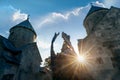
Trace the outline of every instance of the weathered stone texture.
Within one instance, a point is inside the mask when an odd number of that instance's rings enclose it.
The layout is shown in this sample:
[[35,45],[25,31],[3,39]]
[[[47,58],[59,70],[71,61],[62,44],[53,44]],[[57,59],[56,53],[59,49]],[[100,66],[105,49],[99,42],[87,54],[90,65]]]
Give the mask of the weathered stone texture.
[[43,80],[43,76],[41,75],[46,75],[49,73],[47,72],[46,72],[42,69],[40,72],[40,65],[42,61],[42,59],[36,43],[34,42],[36,38],[36,32],[35,34],[34,30],[28,20],[26,20],[21,23],[10,29],[10,32],[9,39],[3,38],[5,37],[0,36],[0,80],[28,80],[26,79],[33,80]]
[[98,22],[104,17],[108,10],[106,9],[102,10],[100,10],[93,13],[87,16],[84,21],[84,25],[86,29],[88,35],[89,34],[90,34]]
[[[20,65],[21,63],[20,68],[23,69],[24,71],[28,71],[32,72],[36,73],[34,72],[39,72],[40,64],[41,61],[42,63],[42,60],[37,47],[36,43],[31,43],[26,45],[25,45],[22,50],[22,56],[21,61]],[[32,71],[30,71],[30,70],[31,70]]]
[[[103,9],[101,10],[96,11],[88,15],[84,23],[86,30],[88,34],[88,36],[86,38],[79,40],[78,47],[79,45],[79,49],[80,53],[81,51],[86,54],[87,53],[90,57],[91,55],[91,59],[90,59],[92,63],[91,64],[95,66],[91,68],[88,65],[89,70],[94,74],[94,78],[97,80],[118,80],[120,79],[119,75],[120,77],[119,71],[120,73],[120,63],[119,65],[120,57],[120,31],[119,33],[120,27],[120,10],[119,8],[111,7],[110,9],[106,10]],[[82,50],[81,48],[82,45]],[[100,17],[97,17],[98,16]]]
[[28,29],[27,29],[23,27],[16,27],[18,28],[14,28],[10,30],[10,34],[9,39],[15,46],[16,47],[20,47],[29,43],[30,43],[34,42],[36,37],[34,33]]

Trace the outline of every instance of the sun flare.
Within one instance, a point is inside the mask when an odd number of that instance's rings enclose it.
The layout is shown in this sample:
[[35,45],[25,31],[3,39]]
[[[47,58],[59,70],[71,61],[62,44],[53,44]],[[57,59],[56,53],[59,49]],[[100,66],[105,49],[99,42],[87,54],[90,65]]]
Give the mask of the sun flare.
[[85,61],[85,56],[81,55],[78,55],[77,57],[77,61],[81,63],[84,63]]

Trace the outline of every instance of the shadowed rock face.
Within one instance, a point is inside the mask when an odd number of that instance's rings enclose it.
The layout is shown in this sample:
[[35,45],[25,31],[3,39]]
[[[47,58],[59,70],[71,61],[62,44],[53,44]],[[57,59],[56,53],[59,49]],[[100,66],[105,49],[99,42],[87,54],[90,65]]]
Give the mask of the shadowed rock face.
[[[33,28],[29,22],[30,21],[26,20],[17,25],[12,28],[11,28],[10,32],[9,39],[3,38],[5,37],[0,36],[0,80],[28,80],[26,79],[33,80],[43,80],[38,78],[40,77],[37,78],[39,79],[36,79],[37,74],[43,73],[38,69],[40,69],[40,65],[42,61],[39,51],[37,47],[36,42],[34,42],[35,37],[36,39],[36,34]],[[45,75],[47,75],[46,72]],[[44,73],[44,70],[43,71]]]
[[18,24],[10,29],[10,34],[8,39],[13,43],[15,47],[21,47],[29,43],[30,43],[34,42],[37,36],[36,33],[31,24],[29,21],[30,20],[26,20]]
[[67,56],[59,53],[59,55],[56,55],[55,64],[57,65],[54,67],[55,69],[53,73],[53,80],[94,80],[90,73],[89,73],[85,67],[83,69],[82,67],[76,68],[79,66],[75,63],[70,63],[72,62],[72,58],[74,58],[69,56],[70,55]]
[[85,67],[86,66],[82,66],[85,68],[80,67],[80,65],[76,63],[76,54],[73,47],[72,46],[70,40],[70,36],[63,32],[62,35],[63,40],[64,38],[63,48],[62,46],[61,52],[56,55],[53,48],[53,39],[55,42],[55,40],[57,36],[56,34],[54,35],[51,45],[52,45],[51,48],[52,52],[51,50],[51,64],[52,74],[53,80],[94,80],[93,78],[89,73]]

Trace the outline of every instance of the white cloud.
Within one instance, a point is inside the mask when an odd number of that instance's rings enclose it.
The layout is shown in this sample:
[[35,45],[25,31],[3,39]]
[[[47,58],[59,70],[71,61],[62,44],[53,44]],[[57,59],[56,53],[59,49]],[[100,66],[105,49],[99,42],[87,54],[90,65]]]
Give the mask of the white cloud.
[[108,8],[112,6],[119,7],[120,7],[119,3],[120,5],[120,0],[104,0],[104,2],[103,2],[106,8],[107,6]]
[[9,6],[1,6],[0,9],[0,14],[1,12],[2,16],[0,16],[0,22],[3,24],[0,24],[0,26],[6,26],[7,28],[7,26],[11,27],[11,26],[16,24],[17,23],[26,19],[27,18],[27,14],[25,13],[21,13],[21,10],[19,9],[14,8],[12,5],[7,5]]
[[53,12],[47,15],[48,16],[43,16],[43,18],[41,18],[35,21],[33,24],[39,28],[44,26],[47,25],[55,23],[59,22],[58,23],[60,22],[58,21],[66,21],[72,16],[79,16],[80,10],[83,8],[81,7],[82,8],[77,8],[71,11],[69,11],[61,13]]
[[20,9],[17,9],[15,8],[11,5],[8,6],[12,11],[13,12],[11,16],[12,17],[12,21],[15,22],[19,22],[24,20],[27,19],[28,14],[24,13],[22,13]]
[[[70,11],[66,11],[62,13],[54,12],[51,13],[46,16],[42,17],[44,18],[39,19],[34,23],[38,25],[35,25],[39,28],[43,27],[43,26],[55,23],[59,23],[61,21],[68,21],[72,16],[76,17],[82,15],[83,12],[84,14],[84,10],[85,12],[86,10],[85,15],[86,13],[90,8],[90,4],[86,5],[88,6],[80,7],[76,8]],[[93,5],[100,6],[101,7],[105,7],[103,3],[101,3],[98,1],[94,2],[93,1]]]
[[[2,15],[6,15],[3,17],[6,19],[8,18],[9,20],[12,20],[14,23],[16,20],[23,20],[27,18],[27,14],[26,13],[21,13],[21,10],[19,9],[14,8],[12,5],[8,5],[8,6],[2,6],[0,7],[0,12]],[[1,16],[1,18],[4,18]],[[6,16],[7,18],[5,18]],[[9,17],[9,18],[8,18]]]
[[23,12],[22,14],[20,10],[16,10],[12,16],[13,21],[19,20],[23,20],[27,19],[27,17],[28,15],[24,13]]
[[41,19],[43,20],[39,19],[38,18],[38,22],[37,20],[35,24],[38,24],[37,27],[41,27],[45,25],[49,25],[49,24],[58,22],[62,20],[63,21],[67,21],[70,17],[70,16],[74,15],[72,16],[79,16],[79,13],[82,8],[78,8],[74,9],[74,10],[63,13],[60,13],[54,12],[46,16],[43,16],[45,17]]
[[48,23],[52,23],[53,21],[53,20],[49,18],[45,18],[45,19],[41,21],[41,22],[37,25],[41,27],[43,25]]
[[11,10],[16,11],[18,10],[11,5],[8,6]]
[[25,13],[21,13],[21,10],[19,9],[14,8],[12,5],[1,5],[0,8],[0,15],[1,13],[0,20],[0,24],[1,22],[0,27],[0,35],[4,35],[2,36],[7,37],[9,36],[9,30],[11,27],[24,20],[27,18],[27,14]]
[[63,13],[59,13],[53,12],[52,15],[52,19],[57,20],[55,19],[60,19],[60,18],[64,20],[68,20],[70,17],[70,16],[74,15],[72,16],[78,16],[80,12],[81,9],[83,9],[83,7],[79,7],[81,8],[72,9],[74,10]]
[[93,2],[91,3],[95,6],[104,7],[106,6],[104,4],[99,2],[100,1],[95,1],[97,2]]

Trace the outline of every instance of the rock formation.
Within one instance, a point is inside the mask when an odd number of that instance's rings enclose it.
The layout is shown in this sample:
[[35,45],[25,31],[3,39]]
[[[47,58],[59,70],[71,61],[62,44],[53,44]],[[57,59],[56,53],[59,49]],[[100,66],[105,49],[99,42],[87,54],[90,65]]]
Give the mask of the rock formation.
[[119,80],[120,78],[120,67],[119,63],[120,59],[119,60],[120,56],[120,31],[119,33],[120,27],[120,9],[115,7],[111,7],[110,9],[94,6],[92,6],[87,15],[84,21],[84,25],[86,29],[87,35],[84,39],[79,39],[78,42],[79,51],[81,54],[85,54],[89,59],[88,61],[89,65],[86,65],[94,76],[95,79],[98,80]]
[[0,80],[28,80],[26,79],[33,80],[45,80],[45,76],[46,76],[47,79],[46,80],[49,80],[49,78],[47,76],[51,77],[50,76],[45,69],[40,67],[40,65],[42,61],[37,45],[35,41],[35,40],[37,36],[35,31],[30,23],[28,19],[24,21],[15,26],[10,29],[10,34],[8,38],[8,39],[2,36],[0,36]]

